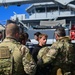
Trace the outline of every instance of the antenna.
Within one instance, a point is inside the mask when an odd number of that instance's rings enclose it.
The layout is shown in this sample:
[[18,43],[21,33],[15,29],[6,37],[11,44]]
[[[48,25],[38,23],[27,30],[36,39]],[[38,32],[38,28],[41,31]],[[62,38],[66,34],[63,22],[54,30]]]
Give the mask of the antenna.
[[18,19],[17,14],[16,12],[12,12],[16,15],[16,21],[20,23],[27,29],[29,29],[22,21]]

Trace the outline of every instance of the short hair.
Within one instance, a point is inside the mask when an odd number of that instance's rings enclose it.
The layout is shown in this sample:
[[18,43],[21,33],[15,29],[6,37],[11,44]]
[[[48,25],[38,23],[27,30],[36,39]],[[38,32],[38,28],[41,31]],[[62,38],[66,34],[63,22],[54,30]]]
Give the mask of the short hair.
[[58,27],[55,31],[56,34],[60,37],[64,37],[66,35],[64,27]]
[[36,35],[38,37],[41,33],[40,32],[37,32],[33,34]]
[[17,20],[7,20],[6,25],[11,24],[9,23],[18,24],[16,21]]
[[42,38],[44,35],[47,39],[48,35],[47,34],[43,34],[43,33],[39,35],[39,38]]
[[6,34],[10,34],[12,36],[17,33],[16,32],[20,33],[19,32],[19,27],[16,22],[17,21],[7,20],[6,26],[5,31],[6,29]]

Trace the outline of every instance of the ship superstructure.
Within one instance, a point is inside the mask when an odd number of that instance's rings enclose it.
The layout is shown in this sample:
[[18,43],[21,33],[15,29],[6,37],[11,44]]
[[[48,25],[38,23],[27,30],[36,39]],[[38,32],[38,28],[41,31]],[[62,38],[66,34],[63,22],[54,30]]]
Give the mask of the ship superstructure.
[[[23,19],[22,18],[23,23],[26,23],[26,25],[30,26],[28,25],[35,26],[33,25],[37,26],[35,25],[41,25],[44,23],[41,21],[52,21],[63,20],[64,19],[66,23],[66,24],[70,24],[70,22],[73,23],[75,19],[75,12],[74,8],[68,7],[65,5],[63,5],[59,3],[59,4],[53,1],[54,2],[49,2],[35,3],[28,7],[26,10],[28,12],[29,16],[28,20],[27,18]],[[51,23],[52,25],[52,22]]]
[[[28,12],[29,16],[29,18],[21,18],[23,19],[20,18],[21,16],[19,18],[17,13],[17,16],[14,17],[12,17],[10,18],[13,19],[15,18],[16,19],[15,17],[16,17],[19,19],[21,24],[23,24],[24,27],[25,25],[26,30],[29,34],[31,39],[34,39],[34,33],[38,31],[40,31],[40,32],[48,34],[49,38],[48,36],[48,39],[51,39],[52,42],[50,42],[50,45],[53,41],[53,39],[52,41],[54,34],[55,27],[56,29],[58,26],[62,26],[65,27],[67,35],[69,34],[70,25],[75,24],[75,20],[74,22],[75,18],[75,11],[74,7],[72,7],[71,3],[72,5],[73,3],[74,5],[74,1],[69,2],[70,4],[66,3],[68,4],[67,5],[59,2],[53,1],[48,2],[36,3],[35,3],[29,6],[26,10]],[[27,25],[27,29],[26,27]]]

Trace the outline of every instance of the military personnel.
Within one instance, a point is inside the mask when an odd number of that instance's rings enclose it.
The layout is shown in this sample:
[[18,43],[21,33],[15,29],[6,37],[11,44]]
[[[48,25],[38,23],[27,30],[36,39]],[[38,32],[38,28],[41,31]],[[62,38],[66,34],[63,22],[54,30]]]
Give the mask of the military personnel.
[[[9,20],[8,21],[10,22],[7,22],[5,31],[6,33],[6,37],[0,45],[0,47],[8,46],[7,47],[9,48],[13,55],[13,64],[12,62],[13,66],[13,69],[12,67],[13,74],[10,74],[1,72],[2,71],[4,70],[1,70],[1,65],[0,66],[0,75],[27,75],[25,74],[30,75],[34,75],[35,74],[36,66],[36,65],[32,57],[29,53],[29,51],[27,47],[23,45],[18,42],[17,41],[17,40],[19,36],[19,28],[17,24],[16,23],[16,22]],[[4,57],[0,56],[0,57],[1,58],[5,57],[3,56]],[[1,60],[0,59],[0,64],[1,64]],[[5,72],[5,70],[3,71]],[[0,54],[1,55],[1,52]]]
[[46,47],[41,49],[39,52],[37,58],[38,56],[38,64],[40,65],[44,64],[43,65],[51,63],[50,64],[52,65],[51,70],[51,74],[50,75],[75,75],[75,74],[73,74],[73,73],[75,69],[74,70],[75,64],[74,60],[75,58],[75,53],[73,47],[73,46],[69,37],[67,36],[66,35],[65,31],[63,27],[59,27],[61,28],[57,28],[55,31],[55,34],[56,42],[51,45],[53,46],[49,47]]

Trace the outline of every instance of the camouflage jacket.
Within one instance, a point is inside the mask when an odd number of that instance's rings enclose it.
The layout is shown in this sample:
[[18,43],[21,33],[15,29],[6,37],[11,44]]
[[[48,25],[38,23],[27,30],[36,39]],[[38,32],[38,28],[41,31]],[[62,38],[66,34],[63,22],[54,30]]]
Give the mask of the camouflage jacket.
[[29,75],[34,75],[36,69],[36,65],[32,57],[29,52],[29,50],[26,46],[22,45],[14,39],[10,38],[5,38],[3,42],[1,44],[0,42],[0,46],[8,46],[11,51],[12,49],[14,60],[14,68],[15,70],[14,75],[24,75],[24,71],[25,72]]
[[[69,37],[61,37],[59,40],[54,43],[53,43],[51,47],[46,47],[41,49],[39,52],[37,57],[39,58],[37,59],[41,59],[43,64],[47,63],[51,63],[51,61],[53,65],[57,65],[57,66],[61,64],[64,64],[65,62],[65,58],[67,62],[66,55],[66,51],[68,51],[65,49],[74,50],[73,48],[73,44],[72,46],[71,41]],[[67,55],[67,56],[71,57],[68,59],[72,59],[74,62],[75,55],[74,51],[69,52],[69,55]],[[68,43],[70,43],[70,48],[68,44]],[[73,59],[73,57],[74,57],[74,58]]]

